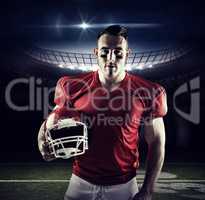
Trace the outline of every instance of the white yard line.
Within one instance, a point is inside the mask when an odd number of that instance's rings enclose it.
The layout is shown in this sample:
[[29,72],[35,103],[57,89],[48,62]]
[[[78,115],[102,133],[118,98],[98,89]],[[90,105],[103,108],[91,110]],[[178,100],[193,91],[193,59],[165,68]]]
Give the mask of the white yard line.
[[[49,180],[33,179],[34,180],[30,179],[6,179],[4,180],[0,180],[0,183],[41,183],[45,182],[47,183],[64,182],[68,182],[71,180]],[[159,180],[156,182],[161,183],[205,183],[205,180],[183,179],[177,179],[175,180]],[[143,180],[138,180],[139,183],[143,182]]]
[[[57,163],[59,162],[52,163],[40,162],[26,162],[28,163],[24,162],[3,162],[1,163],[0,161],[0,166],[7,165],[23,165],[28,166],[37,165],[41,165],[56,166],[61,165],[59,166],[64,165],[69,165],[70,163],[61,162]],[[191,165],[197,166],[195,165],[200,166],[204,166],[205,164],[205,162],[165,162],[164,165],[182,165],[193,166]],[[144,164],[143,162],[140,164]]]

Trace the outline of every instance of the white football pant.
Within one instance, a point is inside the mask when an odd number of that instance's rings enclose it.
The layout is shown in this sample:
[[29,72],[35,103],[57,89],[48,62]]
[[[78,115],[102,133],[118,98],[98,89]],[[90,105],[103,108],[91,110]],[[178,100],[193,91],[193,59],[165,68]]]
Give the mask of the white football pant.
[[131,200],[138,191],[138,187],[137,182],[135,177],[126,183],[122,184],[107,186],[103,186],[95,185],[86,181],[83,179],[73,174],[72,174],[69,185],[64,197],[64,200]]

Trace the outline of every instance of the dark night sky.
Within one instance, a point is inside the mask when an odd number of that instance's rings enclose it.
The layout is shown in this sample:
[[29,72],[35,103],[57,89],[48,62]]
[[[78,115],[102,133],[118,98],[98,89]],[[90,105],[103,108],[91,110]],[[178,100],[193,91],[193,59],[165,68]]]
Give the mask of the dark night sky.
[[[54,26],[59,23],[68,25],[75,24],[80,24],[83,20],[91,23],[158,23],[162,26],[154,28],[129,28],[129,39],[131,46],[135,51],[139,51],[143,49],[155,49],[177,44],[183,42],[188,43],[195,42],[204,36],[202,1],[128,1],[99,1],[77,0],[69,1],[9,1],[6,5],[2,6],[2,11],[1,36],[9,38],[12,40],[19,40],[23,42],[31,41],[42,46],[59,49],[66,48],[73,50],[77,48],[78,51],[90,51],[95,45],[95,38],[100,29],[91,29],[84,31],[77,29],[58,29]],[[39,28],[46,25],[53,26],[53,28]]]

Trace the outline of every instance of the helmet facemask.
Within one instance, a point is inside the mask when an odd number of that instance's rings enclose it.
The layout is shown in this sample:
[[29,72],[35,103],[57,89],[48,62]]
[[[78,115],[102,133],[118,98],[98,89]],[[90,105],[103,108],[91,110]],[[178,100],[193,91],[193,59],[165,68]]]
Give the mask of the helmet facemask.
[[78,121],[76,121],[72,118],[68,118],[64,119],[58,120],[58,122],[52,126],[47,129],[46,134],[46,135],[51,152],[56,158],[60,158],[67,159],[71,157],[80,155],[84,154],[86,149],[88,149],[88,141],[87,128],[86,124]]

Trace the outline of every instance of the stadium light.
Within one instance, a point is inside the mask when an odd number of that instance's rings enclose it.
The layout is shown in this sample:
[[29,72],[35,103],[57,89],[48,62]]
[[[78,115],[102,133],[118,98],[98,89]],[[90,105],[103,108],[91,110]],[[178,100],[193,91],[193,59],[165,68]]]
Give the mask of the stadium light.
[[89,24],[88,24],[84,22],[81,24],[80,23],[80,28],[85,29],[89,28]]
[[136,69],[143,70],[144,66],[144,64],[140,64],[136,67],[138,68]]
[[64,64],[60,64],[58,65],[60,68],[64,68],[65,67]]

